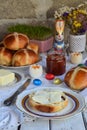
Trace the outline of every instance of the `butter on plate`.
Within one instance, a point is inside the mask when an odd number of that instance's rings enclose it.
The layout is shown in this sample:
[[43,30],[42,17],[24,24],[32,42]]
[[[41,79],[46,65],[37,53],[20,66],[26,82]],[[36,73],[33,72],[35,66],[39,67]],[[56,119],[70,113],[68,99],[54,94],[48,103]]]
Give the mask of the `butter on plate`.
[[[32,98],[34,101],[44,104],[50,104],[58,102],[61,102],[62,101],[61,97],[62,93],[61,91],[52,91],[54,92],[50,91],[43,91],[45,90],[37,92],[36,92]],[[43,95],[44,95],[44,96],[43,97]]]
[[0,69],[0,86],[7,85],[15,80],[15,73],[12,72],[8,70],[2,69]]

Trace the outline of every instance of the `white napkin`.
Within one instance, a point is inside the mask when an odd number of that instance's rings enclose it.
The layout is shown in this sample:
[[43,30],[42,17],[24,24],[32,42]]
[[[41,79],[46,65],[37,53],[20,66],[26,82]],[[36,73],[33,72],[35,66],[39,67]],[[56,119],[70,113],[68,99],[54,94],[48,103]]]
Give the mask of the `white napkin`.
[[0,128],[2,128],[8,124],[10,120],[10,115],[9,111],[4,111],[4,109],[2,108],[0,108]]
[[6,107],[1,107],[0,110],[0,129],[4,129],[5,128],[10,129],[10,128],[18,126],[19,118],[17,114],[18,113],[14,113],[16,112],[11,109],[12,108]]

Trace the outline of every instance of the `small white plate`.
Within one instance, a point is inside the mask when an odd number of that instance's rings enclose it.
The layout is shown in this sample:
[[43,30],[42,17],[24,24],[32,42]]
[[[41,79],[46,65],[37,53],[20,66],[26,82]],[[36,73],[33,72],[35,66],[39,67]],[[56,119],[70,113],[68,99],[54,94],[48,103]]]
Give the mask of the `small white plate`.
[[[80,95],[72,91],[65,88],[55,87],[37,87],[37,88],[29,90],[26,91],[20,94],[17,98],[16,102],[16,106],[22,111],[32,116],[45,119],[62,119],[70,117],[82,111],[85,105],[85,103],[84,98]],[[48,89],[51,91],[56,90],[54,91],[59,90],[60,90],[64,92],[67,96],[69,101],[68,106],[62,110],[58,112],[51,113],[47,113],[38,111],[31,108],[28,102],[28,95],[32,93],[33,92],[41,90],[43,90],[43,89],[47,90]]]
[[19,83],[20,85],[20,83],[24,78],[24,74],[21,72],[14,70],[9,70],[15,74],[15,80],[12,82],[6,85],[4,85],[0,86],[0,90],[5,88],[9,88],[10,86],[10,88],[14,86],[15,85],[16,87]]
[[15,80],[7,85],[4,85],[0,86],[0,105],[2,105],[4,101],[5,100],[13,94],[24,82],[25,80],[24,74],[22,72],[14,70],[9,70],[15,73]]

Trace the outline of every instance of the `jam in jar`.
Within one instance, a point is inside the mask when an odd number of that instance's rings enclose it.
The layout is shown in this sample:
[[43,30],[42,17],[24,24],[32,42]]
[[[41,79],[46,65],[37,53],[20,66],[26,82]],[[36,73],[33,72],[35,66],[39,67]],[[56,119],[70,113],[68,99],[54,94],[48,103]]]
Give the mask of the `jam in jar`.
[[46,72],[49,73],[59,76],[57,75],[61,75],[65,73],[66,67],[66,60],[64,55],[62,54],[52,53],[54,54],[48,54],[46,61]]

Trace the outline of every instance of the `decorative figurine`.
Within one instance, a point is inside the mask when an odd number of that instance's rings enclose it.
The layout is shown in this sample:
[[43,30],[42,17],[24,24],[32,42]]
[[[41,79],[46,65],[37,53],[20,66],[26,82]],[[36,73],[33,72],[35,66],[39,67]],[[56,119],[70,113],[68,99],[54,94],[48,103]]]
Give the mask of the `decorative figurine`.
[[58,51],[62,51],[64,48],[64,34],[63,36],[64,31],[64,27],[65,25],[64,20],[59,19],[58,21],[57,19],[55,26],[56,30],[55,41],[54,45],[54,49]]

